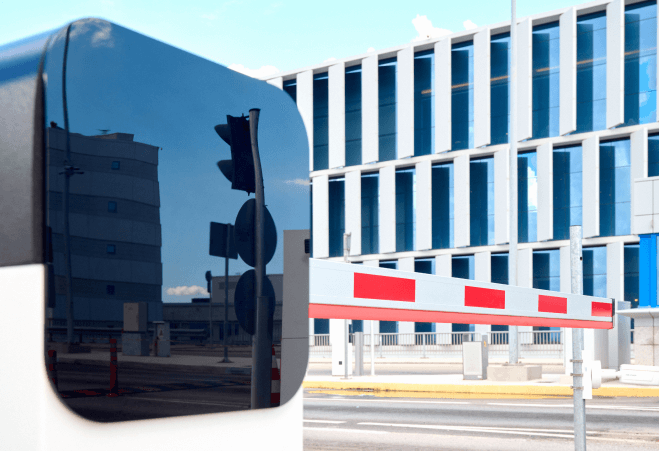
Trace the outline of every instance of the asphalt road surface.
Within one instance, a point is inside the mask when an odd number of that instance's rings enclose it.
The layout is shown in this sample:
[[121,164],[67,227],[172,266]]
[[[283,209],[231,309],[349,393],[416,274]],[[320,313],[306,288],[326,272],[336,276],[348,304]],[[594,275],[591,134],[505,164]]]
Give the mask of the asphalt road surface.
[[[304,450],[494,450],[498,451],[529,450],[574,450],[572,398],[531,400],[517,399],[458,399],[385,398],[370,396],[347,396],[323,394],[307,389],[304,395]],[[659,398],[606,398],[586,401],[587,450],[659,450]]]

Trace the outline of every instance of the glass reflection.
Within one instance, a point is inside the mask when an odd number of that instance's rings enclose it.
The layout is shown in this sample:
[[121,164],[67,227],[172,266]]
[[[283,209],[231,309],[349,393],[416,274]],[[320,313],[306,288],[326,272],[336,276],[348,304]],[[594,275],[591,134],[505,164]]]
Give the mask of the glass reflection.
[[[229,146],[215,133],[214,126],[227,122],[227,115],[238,116],[260,107],[259,143],[267,205],[277,228],[277,250],[266,270],[275,292],[273,343],[278,360],[281,356],[283,297],[283,230],[309,229],[308,140],[294,102],[285,92],[154,40],[101,20],[89,19],[71,25],[67,49],[66,31],[57,33],[48,49],[44,71],[48,80],[46,92],[47,184],[47,225],[51,231],[54,304],[48,318],[48,349],[58,349],[58,392],[67,405],[85,418],[104,422],[250,409],[252,338],[237,321],[233,300],[240,274],[250,269],[240,258],[229,263],[231,277],[225,282],[225,261],[209,255],[209,222],[233,223],[247,195],[235,190],[217,168],[217,161],[230,158]],[[113,384],[109,371],[111,340],[117,340],[119,384]],[[224,344],[228,345],[230,363],[222,363]],[[64,98],[62,94],[63,67],[67,67]],[[226,324],[224,307],[227,294],[229,299]],[[118,398],[104,396],[114,389]],[[205,272],[212,272],[207,284]]]

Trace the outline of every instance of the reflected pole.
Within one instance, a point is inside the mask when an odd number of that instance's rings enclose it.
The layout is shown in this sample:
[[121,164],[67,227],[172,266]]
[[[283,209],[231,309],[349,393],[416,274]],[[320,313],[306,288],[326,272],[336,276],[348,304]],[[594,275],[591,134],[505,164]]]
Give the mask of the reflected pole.
[[233,231],[233,227],[231,224],[227,224],[226,231],[227,231],[226,240],[225,274],[225,288],[224,311],[223,337],[224,351],[224,357],[222,361],[224,363],[230,363],[228,355],[228,318],[229,298],[228,294],[229,278],[229,266],[230,244],[230,238]]

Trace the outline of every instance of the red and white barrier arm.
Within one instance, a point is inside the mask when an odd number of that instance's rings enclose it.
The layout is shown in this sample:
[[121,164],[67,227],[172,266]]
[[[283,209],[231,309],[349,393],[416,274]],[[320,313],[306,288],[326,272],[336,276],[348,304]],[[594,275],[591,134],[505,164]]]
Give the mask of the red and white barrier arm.
[[599,329],[613,329],[614,304],[612,299],[570,294],[537,289],[525,288],[417,273],[314,259],[310,259],[310,293],[309,318],[320,318],[453,323],[538,326]]

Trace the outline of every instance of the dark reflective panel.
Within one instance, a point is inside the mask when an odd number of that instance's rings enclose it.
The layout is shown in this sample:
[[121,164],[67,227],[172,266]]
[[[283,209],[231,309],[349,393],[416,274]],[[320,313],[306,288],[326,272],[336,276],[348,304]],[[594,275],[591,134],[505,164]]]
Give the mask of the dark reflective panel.
[[[238,322],[233,294],[241,301],[239,276],[251,268],[239,257],[225,265],[225,258],[209,255],[211,222],[233,225],[248,194],[234,189],[218,168],[217,161],[231,159],[231,151],[214,127],[227,123],[227,115],[238,117],[260,107],[258,137],[265,189],[265,202],[276,226],[276,250],[266,269],[276,299],[271,333],[277,360],[268,356],[270,364],[290,363],[284,374],[300,386],[305,370],[307,346],[298,347],[282,328],[282,315],[308,318],[308,293],[283,299],[284,285],[295,283],[284,275],[284,246],[291,246],[297,262],[305,260],[303,236],[283,231],[309,229],[308,142],[303,123],[288,93],[108,22],[91,19],[72,24],[67,49],[66,29],[54,38],[46,57],[47,224],[51,231],[52,258],[47,323],[47,349],[57,351],[56,386],[64,402],[78,414],[95,421],[118,421],[249,409],[252,384],[252,338]],[[215,236],[214,247],[225,248],[226,236]],[[66,69],[66,95],[62,94],[63,65]],[[66,333],[72,316],[73,335]],[[225,348],[226,344],[230,362],[224,362]],[[299,283],[286,291],[294,294]],[[229,305],[225,317],[225,294]],[[302,338],[309,331],[297,331]]]

